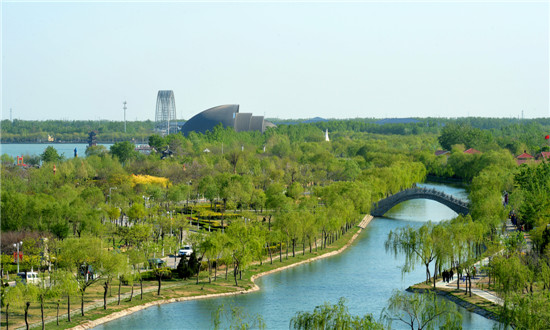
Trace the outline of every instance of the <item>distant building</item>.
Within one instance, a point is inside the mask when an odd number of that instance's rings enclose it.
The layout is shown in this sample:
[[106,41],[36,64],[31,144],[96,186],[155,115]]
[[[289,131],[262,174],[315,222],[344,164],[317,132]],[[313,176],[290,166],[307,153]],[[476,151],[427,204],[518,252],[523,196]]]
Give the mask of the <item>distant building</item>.
[[267,121],[265,121],[263,116],[253,116],[252,113],[239,113],[239,105],[222,105],[205,110],[189,119],[182,127],[181,131],[184,135],[188,135],[191,132],[203,133],[213,130],[215,126],[221,124],[225,127],[232,127],[236,132],[249,131],[259,131],[263,133],[268,127],[275,127],[275,125]]
[[145,155],[149,155],[154,149],[150,146],[148,145],[136,145],[134,150],[140,153]]
[[521,154],[516,157],[516,161],[518,165],[519,165],[533,161],[534,161],[534,157],[524,151],[525,152]]
[[328,129],[326,129],[325,136],[325,141],[329,142],[330,141],[328,133]]
[[155,128],[156,132],[162,136],[172,133],[176,133],[178,129],[176,119],[176,110],[174,94],[172,90],[159,90],[157,96],[155,119],[156,126]]
[[541,161],[544,160],[549,161],[550,159],[550,152],[542,152],[536,155],[536,157],[537,161]]
[[469,154],[481,154],[481,152],[475,149],[471,148],[470,148],[466,150],[465,149],[464,153]]
[[436,150],[435,152],[435,156],[447,155],[447,157],[449,156],[450,152],[446,150]]

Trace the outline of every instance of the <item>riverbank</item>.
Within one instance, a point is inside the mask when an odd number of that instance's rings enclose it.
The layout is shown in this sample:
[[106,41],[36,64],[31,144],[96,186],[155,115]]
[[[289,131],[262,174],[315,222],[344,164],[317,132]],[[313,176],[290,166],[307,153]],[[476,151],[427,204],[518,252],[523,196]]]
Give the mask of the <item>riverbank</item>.
[[367,214],[357,227],[353,228],[340,239],[331,246],[327,247],[322,254],[306,252],[306,256],[296,256],[295,258],[285,259],[283,263],[274,260],[273,264],[267,264],[267,260],[264,265],[257,265],[247,273],[240,285],[242,289],[230,292],[181,297],[176,297],[168,299],[161,299],[134,306],[102,316],[94,320],[89,320],[72,328],[73,329],[89,329],[110,321],[123,317],[150,307],[171,303],[202,299],[207,299],[228,296],[250,293],[261,289],[255,284],[255,280],[263,276],[282,271],[287,269],[333,256],[341,253],[349,247],[356,239],[362,231],[369,224],[373,217]]
[[[406,291],[413,292],[422,292],[434,291],[439,295],[474,313],[489,319],[499,321],[499,310],[503,303],[502,299],[498,297],[495,293],[487,290],[486,287],[488,280],[487,274],[482,271],[472,280],[472,294],[467,294],[465,282],[458,287],[456,283],[460,279],[454,278],[447,283],[440,279],[436,281],[435,290],[433,284],[433,278],[430,279],[430,283],[421,282],[409,287]],[[479,265],[478,268],[483,269]]]

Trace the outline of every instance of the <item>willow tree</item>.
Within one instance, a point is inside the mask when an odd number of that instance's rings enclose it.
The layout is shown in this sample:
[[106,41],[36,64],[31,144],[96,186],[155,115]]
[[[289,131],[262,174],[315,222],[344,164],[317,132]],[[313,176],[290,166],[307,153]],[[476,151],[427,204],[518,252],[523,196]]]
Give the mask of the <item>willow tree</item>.
[[388,301],[388,306],[383,309],[380,317],[387,322],[388,328],[391,328],[392,322],[397,321],[401,322],[412,329],[461,329],[462,317],[454,303],[443,299],[440,300],[436,299],[436,293],[432,292],[428,293],[416,293],[410,294],[395,290]]
[[84,297],[86,289],[101,279],[101,274],[99,271],[106,252],[101,247],[102,243],[99,238],[90,238],[85,237],[78,239],[67,239],[61,243],[60,252],[59,256],[62,261],[61,266],[73,273],[78,285],[81,296],[81,313],[84,317]]
[[416,263],[420,262],[426,267],[426,283],[429,283],[430,275],[429,265],[436,257],[436,246],[433,235],[435,225],[430,221],[416,230],[409,226],[397,229],[396,231],[392,231],[391,230],[385,243],[385,247],[386,251],[391,250],[395,256],[402,254],[405,255],[405,263],[402,268],[402,272],[406,273],[414,270]]
[[368,314],[364,315],[363,317],[351,315],[345,305],[345,298],[340,298],[337,304],[332,305],[326,302],[322,305],[316,306],[313,312],[297,312],[290,322],[289,328],[301,330],[318,329],[384,329],[383,325],[375,321],[372,315]]
[[243,221],[239,220],[237,221],[233,221],[230,226],[228,226],[226,234],[228,235],[229,241],[229,248],[234,264],[234,273],[235,285],[238,286],[237,275],[241,273],[244,268],[252,261],[253,257],[256,253],[256,249],[262,249],[262,246],[254,240],[256,233],[255,227],[251,224],[247,224]]

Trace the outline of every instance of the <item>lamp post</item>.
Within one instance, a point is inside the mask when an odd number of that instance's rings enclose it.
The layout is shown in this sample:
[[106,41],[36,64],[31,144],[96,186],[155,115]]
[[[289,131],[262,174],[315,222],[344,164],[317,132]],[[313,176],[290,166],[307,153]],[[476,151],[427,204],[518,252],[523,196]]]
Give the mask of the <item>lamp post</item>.
[[187,206],[189,206],[190,192],[191,191],[190,188],[191,190],[190,186],[192,182],[190,181],[187,182],[188,186],[188,193],[187,202]]
[[19,248],[22,247],[23,242],[21,241],[17,243],[14,243],[13,245],[17,250],[16,258],[17,264],[17,273],[19,273]]

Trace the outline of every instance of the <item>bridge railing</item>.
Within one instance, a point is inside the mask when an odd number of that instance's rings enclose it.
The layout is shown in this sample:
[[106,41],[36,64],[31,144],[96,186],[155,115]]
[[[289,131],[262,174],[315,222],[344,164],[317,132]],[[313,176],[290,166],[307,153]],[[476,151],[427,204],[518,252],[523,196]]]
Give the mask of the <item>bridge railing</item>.
[[409,188],[395,194],[392,194],[381,200],[373,204],[373,209],[376,209],[384,205],[393,204],[396,199],[400,199],[406,196],[415,195],[426,195],[437,196],[437,197],[464,208],[468,208],[469,204],[468,202],[457,198],[453,196],[441,191],[434,188],[415,187],[413,188]]

